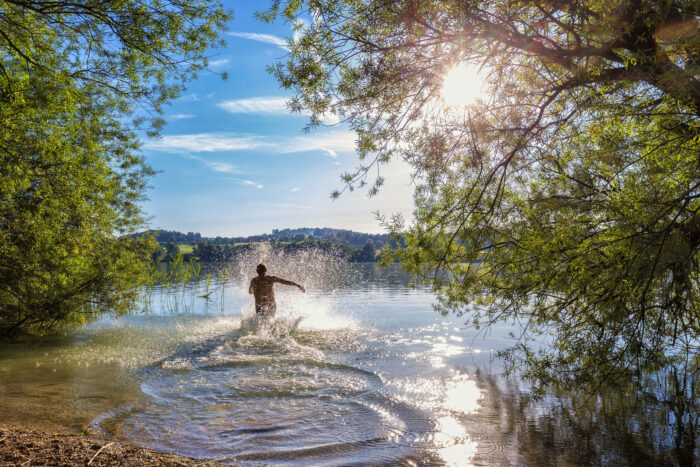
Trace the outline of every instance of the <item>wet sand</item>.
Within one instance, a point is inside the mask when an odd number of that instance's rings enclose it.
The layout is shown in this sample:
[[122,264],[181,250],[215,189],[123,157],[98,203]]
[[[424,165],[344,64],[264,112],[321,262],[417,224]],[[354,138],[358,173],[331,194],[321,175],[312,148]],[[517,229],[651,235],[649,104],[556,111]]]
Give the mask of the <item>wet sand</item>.
[[220,465],[213,461],[193,459],[172,454],[162,453],[120,441],[114,441],[78,434],[51,433],[27,428],[0,425],[0,465],[19,466],[154,466],[213,466]]

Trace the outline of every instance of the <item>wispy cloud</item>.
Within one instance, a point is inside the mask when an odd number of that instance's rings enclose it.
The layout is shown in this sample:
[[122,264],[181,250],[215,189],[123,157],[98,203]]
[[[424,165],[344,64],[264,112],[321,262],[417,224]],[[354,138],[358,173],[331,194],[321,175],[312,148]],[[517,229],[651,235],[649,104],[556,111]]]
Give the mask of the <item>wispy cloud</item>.
[[306,19],[302,18],[298,18],[294,24],[294,28],[293,37],[294,41],[298,41],[301,37],[305,31],[304,30],[310,27],[310,23]]
[[169,118],[172,120],[187,119],[194,118],[194,115],[192,114],[174,114],[169,116]]
[[[216,105],[229,113],[260,114],[283,114],[287,115],[292,114],[287,105],[288,99],[283,97],[275,97],[270,96],[266,97],[256,97],[223,101]],[[324,113],[319,119],[324,123],[330,125],[339,123],[338,117],[331,113]]]
[[253,186],[258,189],[261,189],[265,187],[263,185],[250,180],[240,180],[241,184],[249,186]]
[[225,179],[229,181],[240,185],[255,187],[257,189],[263,189],[264,185],[251,180],[235,178],[227,178]]
[[181,154],[186,158],[196,160],[202,163],[209,168],[216,172],[233,174],[237,174],[241,173],[240,169],[236,166],[232,164],[226,162],[212,161],[196,156],[189,154]]
[[257,135],[235,135],[223,133],[211,133],[168,135],[163,136],[159,139],[146,141],[142,146],[146,149],[160,152],[183,153],[230,152],[249,150],[263,150],[285,154],[304,152],[319,151],[325,155],[334,158],[338,157],[338,152],[353,152],[355,147],[355,134],[347,130],[337,130],[290,137],[276,137]]
[[325,148],[321,147],[320,150],[326,153],[329,157],[336,158],[337,158],[338,154],[333,150],[328,148]]
[[232,173],[240,173],[240,170],[234,165],[228,163],[222,162],[208,161],[204,161],[205,164],[212,169],[217,172]]
[[228,32],[227,34],[231,36],[236,37],[247,39],[270,44],[274,45],[286,51],[290,51],[286,40],[280,37],[270,34],[255,33],[243,32]]
[[179,98],[180,101],[199,101],[199,98],[197,94],[195,93],[191,93],[193,94],[189,94],[181,96]]
[[298,192],[300,190],[299,187],[294,187],[290,189],[290,192]]
[[290,138],[281,145],[280,144],[281,152],[286,153],[306,152],[318,150],[333,158],[337,157],[337,152],[349,152],[354,151],[356,136],[352,131],[342,130],[336,130],[315,134],[311,134]]
[[338,116],[331,113],[325,113],[321,115],[320,119],[322,123],[329,125],[335,125],[341,122]]
[[200,133],[202,134],[165,135],[158,139],[146,141],[143,145],[143,148],[163,152],[206,152],[235,151],[257,149],[267,146],[271,146],[271,143],[265,141],[264,137],[256,136],[234,136],[222,134]]
[[286,103],[288,99],[279,97],[255,97],[251,98],[224,101],[218,104],[219,107],[231,113],[263,113],[268,114],[289,113]]
[[209,68],[213,69],[220,68],[224,67],[229,64],[229,59],[220,59],[216,60],[213,60],[208,62],[208,64]]

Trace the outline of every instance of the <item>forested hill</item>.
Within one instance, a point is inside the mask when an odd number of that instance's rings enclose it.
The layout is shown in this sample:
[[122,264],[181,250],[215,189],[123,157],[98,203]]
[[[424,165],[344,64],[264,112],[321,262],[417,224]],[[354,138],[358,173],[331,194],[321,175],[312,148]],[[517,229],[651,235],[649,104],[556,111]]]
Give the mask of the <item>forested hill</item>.
[[267,241],[288,242],[299,242],[307,240],[324,240],[341,245],[363,247],[370,239],[376,248],[381,248],[389,239],[388,234],[370,234],[341,229],[327,228],[298,228],[294,229],[275,229],[269,234],[263,234],[244,237],[203,237],[200,233],[190,232],[184,233],[176,231],[160,230],[155,230],[138,233],[132,236],[140,237],[152,234],[159,243],[168,243],[196,245],[201,242],[222,245]]

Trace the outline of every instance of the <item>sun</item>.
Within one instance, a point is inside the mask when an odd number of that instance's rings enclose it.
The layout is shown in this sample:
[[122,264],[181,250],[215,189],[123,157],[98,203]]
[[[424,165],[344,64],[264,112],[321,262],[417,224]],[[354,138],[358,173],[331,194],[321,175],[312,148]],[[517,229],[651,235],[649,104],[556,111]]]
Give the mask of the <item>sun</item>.
[[484,81],[477,68],[471,65],[464,63],[460,63],[454,67],[444,76],[443,85],[441,91],[441,97],[446,104],[453,107],[468,106],[473,104],[483,95]]

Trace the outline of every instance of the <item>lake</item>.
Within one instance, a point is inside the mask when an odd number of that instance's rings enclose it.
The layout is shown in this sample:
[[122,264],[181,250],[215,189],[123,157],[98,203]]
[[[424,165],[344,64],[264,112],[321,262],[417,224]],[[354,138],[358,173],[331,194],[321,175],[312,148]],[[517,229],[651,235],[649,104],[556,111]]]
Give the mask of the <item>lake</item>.
[[163,451],[245,465],[576,465],[583,464],[630,465],[634,464],[683,465],[698,458],[696,433],[679,437],[677,421],[669,410],[643,399],[630,406],[629,393],[582,398],[553,392],[536,405],[521,405],[520,397],[528,388],[516,378],[505,378],[496,352],[512,343],[506,323],[481,332],[466,325],[467,317],[443,316],[433,310],[434,297],[427,288],[409,286],[410,278],[395,265],[384,271],[374,264],[345,264],[329,258],[301,254],[292,258],[266,257],[271,273],[306,285],[306,295],[292,287],[276,286],[278,309],[276,320],[269,326],[256,323],[248,285],[257,257],[223,269],[218,265],[187,284],[153,287],[144,293],[144,310],[120,317],[108,315],[65,336],[26,341],[0,346],[0,417],[7,422],[53,430],[81,430],[104,434]]

